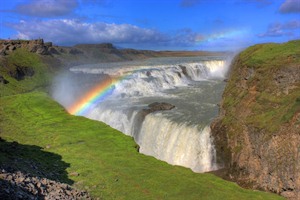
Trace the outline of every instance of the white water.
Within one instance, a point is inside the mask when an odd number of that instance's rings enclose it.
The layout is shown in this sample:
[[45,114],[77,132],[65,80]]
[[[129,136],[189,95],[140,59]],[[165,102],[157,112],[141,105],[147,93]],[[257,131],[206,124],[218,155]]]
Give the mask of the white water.
[[197,126],[188,126],[183,123],[176,123],[164,117],[159,113],[148,115],[143,123],[139,138],[137,142],[140,146],[140,152],[147,155],[151,155],[161,160],[177,165],[181,165],[192,169],[199,172],[216,170],[217,166],[214,160],[216,156],[215,150],[212,144],[212,140],[210,136],[210,129],[207,125],[203,130],[199,130]]
[[[170,59],[153,59],[140,63],[117,63],[87,66],[72,67],[71,71],[76,72],[83,72],[89,74],[108,74],[112,76],[122,75],[127,74],[127,78],[123,80],[115,86],[113,93],[104,101],[100,103],[89,113],[85,115],[86,117],[104,122],[126,134],[132,136],[140,147],[140,152],[147,155],[150,155],[174,165],[180,165],[190,168],[196,172],[201,172],[210,171],[218,169],[216,162],[216,153],[210,133],[209,124],[218,112],[217,104],[220,100],[224,85],[222,80],[224,79],[227,68],[227,64],[224,60],[208,58],[204,59],[200,58],[191,61],[191,58],[174,58]],[[140,111],[152,102],[167,102],[176,106],[175,109],[168,111],[160,111],[143,116]],[[58,89],[57,93],[64,93]],[[60,103],[60,98],[56,98]]]

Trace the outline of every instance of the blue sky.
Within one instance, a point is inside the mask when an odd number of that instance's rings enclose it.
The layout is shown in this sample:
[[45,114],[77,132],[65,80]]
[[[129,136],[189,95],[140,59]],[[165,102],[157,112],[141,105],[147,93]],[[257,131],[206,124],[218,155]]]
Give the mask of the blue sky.
[[159,50],[236,50],[256,43],[275,42],[284,42],[295,39],[300,39],[300,0],[0,0],[0,39],[33,39],[42,38],[46,41],[51,41],[56,45],[72,45],[80,43],[97,43],[110,42],[119,47]]

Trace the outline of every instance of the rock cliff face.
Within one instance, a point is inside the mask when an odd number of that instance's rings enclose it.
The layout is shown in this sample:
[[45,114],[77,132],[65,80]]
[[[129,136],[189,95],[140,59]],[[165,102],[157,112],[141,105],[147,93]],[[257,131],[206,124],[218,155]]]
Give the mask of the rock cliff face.
[[19,48],[22,48],[27,50],[30,52],[39,54],[44,55],[49,54],[49,50],[52,48],[52,42],[44,43],[43,39],[38,39],[36,40],[0,40],[0,55],[4,56],[9,54],[15,50]]
[[125,61],[138,60],[155,57],[199,56],[218,56],[225,55],[227,52],[214,52],[192,51],[158,51],[144,50],[126,49],[122,49],[116,48],[113,44],[109,43],[95,44],[80,44],[73,46],[68,47],[64,46],[58,46],[52,45],[52,42],[44,42],[43,39],[39,39],[35,40],[0,40],[0,58],[12,54],[15,50],[20,49],[24,49],[30,52],[35,53],[42,55],[42,57],[46,63],[50,63],[50,65],[58,67],[68,67],[85,64],[91,64],[107,62],[116,62]]
[[220,109],[220,116],[213,122],[211,126],[217,149],[218,162],[225,167],[228,178],[248,187],[270,191],[280,194],[290,199],[300,199],[300,40],[290,42],[283,44],[270,44],[256,45],[249,48],[244,51],[237,56],[232,64],[229,80],[225,89]]

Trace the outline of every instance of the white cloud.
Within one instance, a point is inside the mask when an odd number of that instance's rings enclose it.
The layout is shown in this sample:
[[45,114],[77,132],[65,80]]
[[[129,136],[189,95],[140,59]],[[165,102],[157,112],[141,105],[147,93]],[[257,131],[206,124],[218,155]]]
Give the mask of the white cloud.
[[204,37],[197,33],[195,32],[190,29],[186,29],[181,29],[175,32],[175,34],[172,38],[172,43],[176,43],[178,46],[178,44],[182,46],[190,46],[196,43],[199,37]]
[[[291,21],[284,23],[276,23],[270,24],[266,32],[261,34],[258,34],[259,37],[280,37],[287,36],[296,37],[296,38],[300,36],[299,33],[300,25],[300,21],[296,20],[292,21]],[[297,34],[298,32],[298,36]]]
[[294,21],[290,21],[284,24],[283,23],[283,28],[286,29],[292,29],[290,30],[295,29],[299,29],[300,27],[300,20],[292,20]]
[[22,39],[33,39],[42,38],[46,41],[50,41],[57,45],[72,45],[82,43],[113,43],[114,45],[131,48],[164,50],[177,49],[212,49],[225,48],[230,49],[231,47],[236,48],[236,43],[243,44],[243,42],[248,35],[248,31],[238,31],[232,30],[223,32],[218,34],[204,35],[197,33],[190,29],[183,29],[175,31],[169,34],[163,33],[157,30],[139,27],[131,24],[121,24],[98,22],[86,22],[73,19],[51,19],[49,20],[21,21],[18,23],[11,23],[9,26],[17,31],[18,33],[15,37]]
[[147,43],[158,43],[156,44],[167,42],[168,38],[167,36],[155,30],[142,28],[133,25],[127,24],[111,24],[102,22],[90,23],[82,22],[77,20],[61,19],[57,20],[37,21],[20,21],[20,23],[14,24],[9,25],[18,31],[17,37],[25,39],[42,38],[48,41],[51,41],[57,44],[62,44],[69,45],[67,44],[88,43],[95,43],[110,42],[115,44],[138,43],[144,44]]
[[29,3],[23,4],[19,4],[15,9],[16,12],[22,14],[30,16],[43,17],[54,17],[66,15],[72,12],[78,5],[77,0],[33,0]]
[[282,13],[299,13],[300,11],[300,1],[298,0],[286,0],[280,7],[279,11]]

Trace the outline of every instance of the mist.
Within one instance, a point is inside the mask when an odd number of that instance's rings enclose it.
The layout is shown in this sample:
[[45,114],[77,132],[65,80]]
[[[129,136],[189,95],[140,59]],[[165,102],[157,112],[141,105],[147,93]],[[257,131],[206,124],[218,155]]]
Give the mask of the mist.
[[[140,147],[140,152],[165,161],[173,165],[179,165],[191,168],[194,172],[202,172],[220,169],[216,162],[216,153],[209,127],[212,119],[217,116],[219,109],[217,105],[220,102],[231,60],[234,55],[226,57],[207,57],[155,58],[141,61],[118,63],[103,63],[99,64],[75,66],[55,77],[52,89],[52,97],[67,109],[71,114],[80,115],[95,120],[101,121],[129,136],[133,137],[135,141]],[[173,110],[144,114],[143,110],[147,109],[149,104],[156,102],[166,102],[175,106]],[[88,107],[79,106],[75,113],[70,111],[74,103]],[[112,90],[108,93],[103,92],[109,87],[104,82],[108,82]],[[96,89],[93,97],[85,95]]]
[[108,75],[104,74],[89,74],[81,72],[63,71],[62,70],[53,80],[53,81],[51,89],[51,95],[53,99],[59,103],[68,110],[75,102],[83,96],[96,85],[99,84],[104,81],[111,78]]

